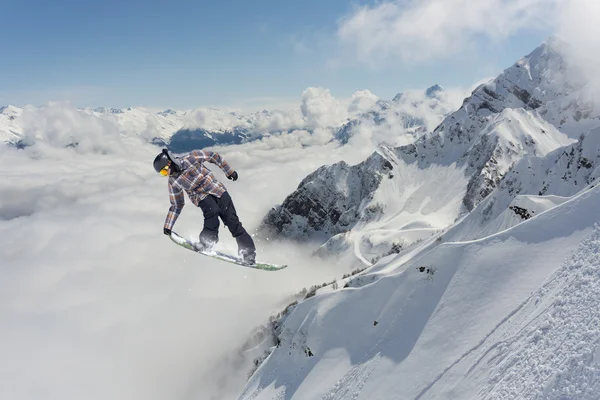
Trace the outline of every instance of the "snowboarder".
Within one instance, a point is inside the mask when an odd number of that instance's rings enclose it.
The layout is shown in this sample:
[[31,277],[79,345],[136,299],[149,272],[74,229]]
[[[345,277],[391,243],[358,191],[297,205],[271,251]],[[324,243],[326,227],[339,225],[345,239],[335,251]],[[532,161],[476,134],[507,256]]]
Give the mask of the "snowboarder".
[[184,197],[183,190],[187,193],[192,203],[201,208],[204,216],[204,226],[199,236],[201,250],[211,250],[218,241],[219,216],[238,243],[238,253],[244,263],[254,264],[256,256],[255,246],[252,238],[243,227],[237,215],[231,198],[225,187],[204,164],[210,162],[217,165],[224,172],[228,179],[235,181],[238,179],[238,174],[218,153],[204,150],[194,150],[184,157],[176,158],[166,148],[153,161],[154,169],[162,175],[169,177],[168,186],[171,206],[165,221],[163,231],[165,235],[171,235],[171,231],[184,205]]

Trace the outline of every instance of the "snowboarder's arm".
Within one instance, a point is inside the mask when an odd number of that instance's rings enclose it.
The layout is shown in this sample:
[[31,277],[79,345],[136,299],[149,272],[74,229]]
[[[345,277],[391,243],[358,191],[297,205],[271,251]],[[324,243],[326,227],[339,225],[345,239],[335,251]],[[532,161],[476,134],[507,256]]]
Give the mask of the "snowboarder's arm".
[[168,189],[169,187],[169,195],[171,206],[168,213],[163,227],[171,231],[181,211],[185,204],[184,194],[182,189],[173,184],[170,179]]
[[206,150],[195,150],[189,153],[198,161],[202,162],[207,161],[212,163],[218,166],[224,172],[227,177],[231,176],[233,174],[234,170],[218,153]]

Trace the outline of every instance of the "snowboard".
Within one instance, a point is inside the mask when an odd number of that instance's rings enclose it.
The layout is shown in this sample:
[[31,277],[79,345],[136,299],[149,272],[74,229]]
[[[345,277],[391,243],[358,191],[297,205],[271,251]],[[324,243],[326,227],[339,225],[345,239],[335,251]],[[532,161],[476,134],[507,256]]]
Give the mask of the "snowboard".
[[176,233],[172,231],[170,237],[173,242],[185,248],[206,256],[223,261],[238,265],[239,266],[261,270],[266,271],[277,271],[285,268],[288,266],[263,262],[258,261],[254,264],[246,264],[239,258],[216,250],[206,251],[199,250],[194,243],[180,236]]

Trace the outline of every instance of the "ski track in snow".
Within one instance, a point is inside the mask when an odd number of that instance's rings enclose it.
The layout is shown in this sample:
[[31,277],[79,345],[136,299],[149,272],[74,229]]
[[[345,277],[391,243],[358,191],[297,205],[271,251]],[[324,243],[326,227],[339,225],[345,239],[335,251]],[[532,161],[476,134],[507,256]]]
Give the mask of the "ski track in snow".
[[360,245],[363,239],[362,239],[364,234],[360,233],[358,238],[354,240],[353,246],[355,255],[364,265],[368,267],[372,266],[372,262],[371,264],[363,255],[360,249]]
[[[600,228],[596,227],[593,235],[583,242],[572,257],[556,274],[553,280],[540,289],[537,294],[536,303],[543,302],[552,291],[557,291],[549,298],[554,299],[548,308],[534,318],[529,326],[520,332],[509,345],[498,347],[497,353],[486,362],[492,366],[489,382],[493,389],[482,398],[489,399],[511,399],[515,398],[592,400],[600,398],[600,358],[598,353],[600,336],[600,315],[597,310],[600,303]],[[552,288],[558,282],[558,288]]]
[[[415,397],[415,400],[419,400],[439,381],[445,376],[447,372],[460,363],[465,359],[474,353],[483,346],[490,337],[491,337],[507,322],[519,311],[522,309],[529,299],[523,303],[516,309],[498,323],[492,330],[489,334],[488,334],[478,343],[450,365],[449,367],[445,368],[441,374],[422,390],[420,394]],[[494,345],[492,348],[496,346]]]
[[[376,341],[374,345],[363,355],[363,361],[355,365],[338,380],[332,387],[320,400],[333,400],[358,399],[364,386],[379,363],[382,354],[377,350],[382,347],[384,343],[389,340],[391,334],[397,331],[395,328],[399,319],[404,312],[404,304],[398,308],[398,309],[386,329]],[[396,291],[385,307],[380,313],[381,316],[384,312],[393,302],[398,293]],[[409,296],[410,299],[415,290]]]
[[354,366],[339,380],[332,387],[320,400],[356,400],[359,396],[365,384],[368,380],[379,362],[379,355],[367,361]]
[[458,386],[471,379],[479,389],[476,399],[496,399],[593,400],[600,398],[600,316],[596,311],[600,302],[600,227],[596,226],[592,235],[583,241],[561,268],[545,284],[498,324],[480,343],[449,366],[415,398],[425,398],[429,391],[443,380],[451,382],[450,386]]

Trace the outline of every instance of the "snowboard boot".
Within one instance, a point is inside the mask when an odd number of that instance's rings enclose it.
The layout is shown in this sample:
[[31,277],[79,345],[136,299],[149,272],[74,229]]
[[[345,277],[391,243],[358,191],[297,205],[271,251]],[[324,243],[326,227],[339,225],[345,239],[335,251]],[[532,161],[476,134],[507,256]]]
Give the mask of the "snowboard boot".
[[197,243],[195,245],[196,250],[202,252],[208,253],[215,247],[216,243],[217,242],[212,242],[204,238],[200,237],[200,241]]
[[241,258],[243,263],[247,265],[254,265],[256,262],[256,255],[255,251],[248,251],[240,250],[239,253],[240,258]]

